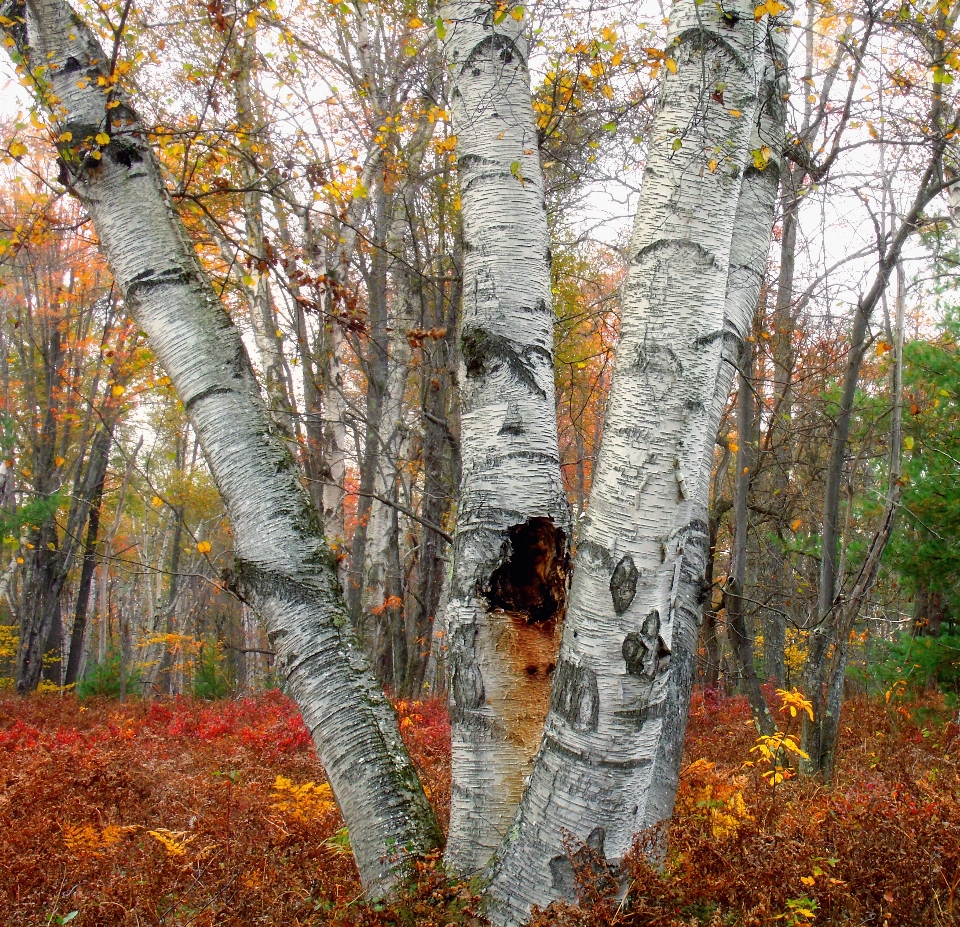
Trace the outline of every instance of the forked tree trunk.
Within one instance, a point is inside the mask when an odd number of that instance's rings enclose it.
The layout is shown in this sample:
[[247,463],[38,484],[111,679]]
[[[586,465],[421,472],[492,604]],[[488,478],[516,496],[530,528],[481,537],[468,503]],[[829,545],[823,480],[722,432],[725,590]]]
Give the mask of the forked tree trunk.
[[467,1],[447,4],[441,11],[446,27],[444,50],[451,81],[451,112],[458,159],[464,243],[463,290],[459,366],[462,468],[452,583],[446,617],[453,758],[451,819],[446,861],[462,875],[481,869],[507,832],[532,764],[546,713],[567,589],[570,514],[560,475],[553,372],[553,325],[549,241],[536,128],[531,103],[525,25],[492,4]]
[[[300,707],[348,826],[353,850],[365,886],[374,893],[394,883],[399,858],[437,846],[440,832],[398,734],[395,715],[376,683],[348,626],[334,561],[291,456],[271,422],[240,337],[198,263],[194,250],[171,204],[146,134],[128,104],[109,109],[98,79],[110,86],[109,60],[88,28],[63,0],[12,0],[0,8],[23,75],[43,66],[42,104],[48,109],[74,189],[87,207],[126,303],[174,385],[197,434],[231,520],[237,552],[236,583],[264,621],[271,643],[280,656],[289,691]],[[101,132],[111,137],[101,149],[95,138]]]
[[681,0],[671,13],[667,71],[653,128],[624,293],[622,332],[597,468],[580,542],[550,710],[534,772],[514,825],[491,869],[490,912],[496,923],[518,924],[535,905],[575,892],[574,872],[564,846],[569,839],[589,844],[615,864],[625,855],[638,831],[669,818],[675,798],[692,680],[708,544],[702,474],[708,469],[723,403],[718,392],[726,341],[738,346],[748,332],[755,301],[738,318],[728,311],[732,235],[757,238],[762,250],[769,240],[769,217],[745,223],[738,211],[744,167],[751,162],[751,128],[758,120],[768,18],[755,21],[753,4],[714,6]]

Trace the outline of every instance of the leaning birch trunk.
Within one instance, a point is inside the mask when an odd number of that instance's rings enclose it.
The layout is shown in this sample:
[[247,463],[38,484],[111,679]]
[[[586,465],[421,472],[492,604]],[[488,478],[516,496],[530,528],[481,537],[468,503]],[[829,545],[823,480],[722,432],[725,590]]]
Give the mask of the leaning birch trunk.
[[[746,334],[756,298],[738,320],[728,314],[728,277],[744,167],[750,160],[751,126],[757,122],[767,19],[755,22],[753,5],[741,2],[723,9],[681,0],[672,8],[665,80],[653,128],[623,302],[622,332],[597,468],[581,538],[550,710],[534,773],[507,841],[491,868],[490,913],[497,924],[522,922],[532,906],[575,895],[575,876],[564,843],[584,841],[616,865],[630,847],[637,832],[669,818],[675,798],[702,601],[708,537],[700,488],[719,424],[718,386],[726,341],[740,342]],[[752,234],[766,247],[770,220],[737,231],[738,239]]]
[[[173,383],[196,432],[231,519],[237,552],[236,575],[243,593],[260,615],[282,663],[289,691],[299,705],[349,829],[354,855],[367,891],[383,891],[395,882],[399,858],[437,846],[439,835],[435,819],[398,734],[395,718],[348,629],[334,562],[291,457],[270,420],[240,336],[209,283],[169,199],[157,162],[134,112],[123,100],[111,110],[97,79],[110,83],[106,56],[89,29],[63,0],[10,1],[0,8],[23,75],[42,73],[41,102],[52,112],[53,131],[76,192],[88,209],[124,300]],[[104,134],[111,136],[107,145],[96,140]]]
[[459,366],[462,471],[450,599],[446,611],[453,764],[450,835],[445,859],[454,870],[466,876],[484,866],[510,826],[540,738],[567,591],[570,514],[560,475],[553,374],[553,322],[549,244],[538,143],[530,93],[525,26],[490,3],[466,1],[448,4],[441,10],[446,26],[444,52],[451,79],[451,113],[458,158],[464,244],[463,289]]

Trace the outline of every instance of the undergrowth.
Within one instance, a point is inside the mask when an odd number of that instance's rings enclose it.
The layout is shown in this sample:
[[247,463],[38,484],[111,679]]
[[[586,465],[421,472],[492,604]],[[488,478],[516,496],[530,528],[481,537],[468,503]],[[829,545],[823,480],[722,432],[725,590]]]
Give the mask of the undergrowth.
[[[341,820],[297,711],[289,700],[273,691],[257,698],[213,703],[183,699],[120,705],[114,701],[48,696],[0,701],[0,925],[225,925],[326,925],[389,927],[479,925],[479,904],[468,888],[449,879],[436,858],[425,859],[392,902],[364,903]],[[960,923],[960,734],[935,697],[906,704],[861,700],[846,704],[837,780],[833,788],[794,779],[771,786],[750,751],[757,738],[744,701],[705,694],[695,696],[676,815],[667,832],[669,852],[657,870],[638,851],[612,874],[584,848],[570,848],[580,870],[579,897],[535,915],[535,927],[730,925],[944,925]],[[439,814],[445,821],[449,804],[449,725],[441,703],[398,702],[401,729]]]

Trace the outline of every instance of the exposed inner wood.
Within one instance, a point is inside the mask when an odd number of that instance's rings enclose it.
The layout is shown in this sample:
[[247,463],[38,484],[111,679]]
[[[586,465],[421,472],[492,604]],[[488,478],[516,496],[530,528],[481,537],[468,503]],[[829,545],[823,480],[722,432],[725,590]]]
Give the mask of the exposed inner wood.
[[487,595],[491,609],[501,609],[530,624],[553,622],[561,618],[565,607],[569,566],[564,533],[550,518],[534,517],[509,529],[510,556],[492,574]]

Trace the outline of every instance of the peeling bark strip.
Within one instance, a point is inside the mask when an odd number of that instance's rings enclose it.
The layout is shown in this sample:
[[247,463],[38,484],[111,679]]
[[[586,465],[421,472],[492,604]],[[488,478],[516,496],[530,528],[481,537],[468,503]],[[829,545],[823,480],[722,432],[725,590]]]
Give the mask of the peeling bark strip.
[[548,234],[536,129],[530,96],[525,27],[508,14],[495,24],[496,7],[486,0],[462,0],[440,10],[446,24],[444,52],[451,79],[451,111],[457,147],[464,243],[462,320],[459,334],[462,472],[451,595],[447,610],[453,757],[452,808],[446,863],[462,874],[473,873],[485,864],[510,825],[541,734],[566,600],[570,517],[560,475],[553,374],[553,321]]
[[[62,0],[32,0],[28,6],[15,0],[0,6],[1,13],[15,24],[4,28],[22,59],[20,74],[43,75],[37,89],[59,136],[67,123],[89,125],[112,136],[99,161],[61,149],[75,189],[91,216],[119,288],[186,408],[232,521],[242,588],[261,616],[284,668],[288,689],[300,707],[348,827],[353,850],[365,887],[376,894],[395,882],[398,863],[405,855],[435,848],[441,836],[418,779],[399,738],[394,713],[370,673],[365,658],[349,632],[334,562],[293,460],[269,418],[240,336],[208,283],[170,200],[146,135],[129,106],[106,111],[107,98],[97,84],[109,62],[90,30]],[[90,82],[75,80],[80,71]]]
[[[751,163],[752,132],[767,125],[760,105],[769,19],[755,20],[753,4],[712,5],[680,0],[672,7],[667,55],[677,63],[676,73],[665,71],[631,248],[632,262],[624,289],[622,332],[602,442],[568,606],[553,700],[535,770],[507,840],[490,867],[489,913],[497,924],[522,923],[533,905],[546,905],[564,889],[557,861],[566,840],[586,845],[603,835],[603,854],[615,867],[639,831],[669,817],[675,799],[704,592],[703,582],[710,545],[701,475],[709,466],[719,420],[725,348],[743,340],[754,306],[738,319],[727,318],[728,288],[742,272],[731,246],[746,165]],[[768,218],[737,233],[765,253],[771,225]],[[584,710],[590,699],[580,680],[587,674],[596,685],[597,712]]]

